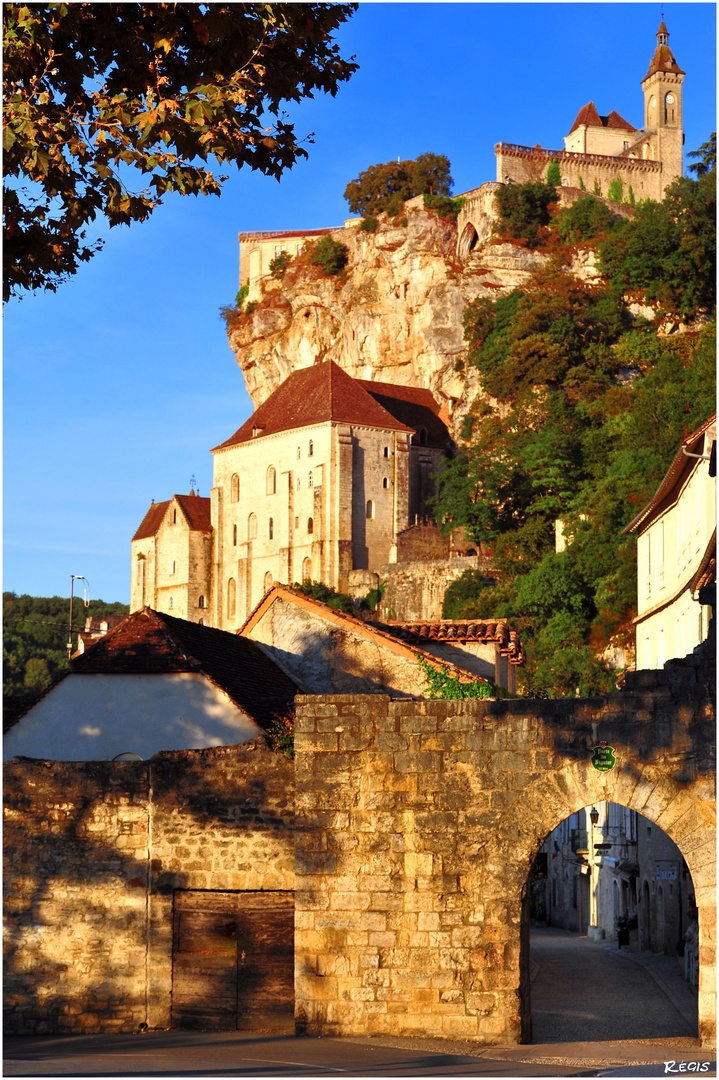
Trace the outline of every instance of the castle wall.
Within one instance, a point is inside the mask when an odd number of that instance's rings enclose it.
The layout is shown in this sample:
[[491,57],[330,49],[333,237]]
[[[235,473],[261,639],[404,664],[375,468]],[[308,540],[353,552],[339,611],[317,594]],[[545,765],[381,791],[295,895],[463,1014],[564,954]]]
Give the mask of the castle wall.
[[637,200],[648,198],[658,201],[662,199],[665,187],[676,177],[665,172],[662,161],[633,158],[620,158],[595,154],[579,154],[521,146],[517,144],[500,143],[495,146],[498,181],[520,183],[545,179],[547,170],[553,159],[558,162],[563,182],[572,187],[580,188],[582,183],[589,194],[593,193],[595,180],[599,183],[599,194],[606,197],[610,183],[616,179],[621,179],[624,187],[624,198],[627,198],[630,184]]
[[382,618],[401,621],[438,620],[442,618],[442,606],[445,593],[450,584],[459,579],[467,569],[486,570],[490,562],[485,556],[469,556],[426,562],[422,560],[388,564],[380,567],[378,572],[379,580],[387,582],[379,610]]

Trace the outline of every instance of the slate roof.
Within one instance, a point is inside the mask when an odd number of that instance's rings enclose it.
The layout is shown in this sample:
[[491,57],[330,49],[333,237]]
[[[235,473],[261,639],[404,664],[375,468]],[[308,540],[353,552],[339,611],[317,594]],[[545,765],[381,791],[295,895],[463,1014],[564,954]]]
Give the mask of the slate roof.
[[604,127],[625,130],[631,132],[638,130],[625,120],[613,109],[607,116],[599,116],[594,103],[590,101],[579,112],[570,130],[569,135],[580,126]]
[[255,428],[263,436],[329,421],[340,422],[407,432],[407,425],[398,420],[371,395],[358,380],[353,379],[331,360],[292,373],[232,436],[213,450],[218,450],[252,440]]
[[655,493],[650,501],[642,510],[621,532],[627,534],[647,523],[655,511],[670,493],[684,472],[688,472],[696,463],[698,459],[689,457],[682,451],[685,446],[690,453],[698,453],[697,447],[703,442],[704,435],[716,424],[716,413],[684,439],[671,464]]
[[522,665],[526,658],[518,633],[510,628],[506,618],[498,618],[493,620],[480,621],[474,620],[449,620],[379,623],[375,625],[406,642],[422,644],[426,642],[451,643],[492,643],[498,645],[500,653],[507,656],[511,664]]
[[430,390],[426,389],[365,380],[354,380],[361,386],[388,412],[398,421],[417,432],[422,428],[427,432],[427,446],[445,449],[450,441],[448,429],[439,416],[441,407]]
[[81,655],[71,660],[70,671],[74,674],[162,674],[188,672],[204,675],[223,691],[245,712],[262,727],[266,728],[277,713],[284,712],[292,703],[298,688],[254,642],[230,633],[180,619],[146,607],[127,616],[118,627],[93,644]]
[[[208,532],[212,530],[211,517],[211,499],[192,494],[186,495],[175,494],[173,498],[181,509],[191,530]],[[132,539],[137,540],[154,536],[157,532],[172,501],[167,500],[157,504],[153,503]]]

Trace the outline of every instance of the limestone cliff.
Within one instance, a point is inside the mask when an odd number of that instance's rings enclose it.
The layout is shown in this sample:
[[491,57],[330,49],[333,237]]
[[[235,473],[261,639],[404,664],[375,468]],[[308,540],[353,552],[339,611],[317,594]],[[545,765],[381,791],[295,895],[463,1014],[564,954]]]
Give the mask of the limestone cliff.
[[457,256],[457,227],[413,202],[406,207],[405,226],[383,220],[374,235],[351,227],[333,234],[349,248],[349,260],[343,277],[323,277],[318,269],[295,259],[281,282],[266,277],[260,285],[254,310],[230,323],[229,340],[256,408],[292,371],[331,358],[355,378],[428,387],[442,400],[450,400],[455,421],[465,410],[479,389],[473,372],[464,374],[460,361],[465,357],[462,317],[467,304],[480,295],[496,297],[525,283],[533,270],[544,264],[545,257],[508,245],[479,241],[465,260]]

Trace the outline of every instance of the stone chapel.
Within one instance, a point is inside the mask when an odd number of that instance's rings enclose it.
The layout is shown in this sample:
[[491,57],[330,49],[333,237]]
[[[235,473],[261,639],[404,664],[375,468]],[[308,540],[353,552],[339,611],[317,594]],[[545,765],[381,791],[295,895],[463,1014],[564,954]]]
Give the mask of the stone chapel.
[[181,618],[230,631],[238,629],[275,580],[287,584],[310,578],[346,592],[351,570],[374,570],[397,559],[397,536],[428,513],[433,480],[450,438],[437,401],[429,390],[354,379],[331,360],[292,373],[234,434],[213,449],[214,481],[210,499],[190,492],[151,506],[132,540],[131,612],[146,606]]

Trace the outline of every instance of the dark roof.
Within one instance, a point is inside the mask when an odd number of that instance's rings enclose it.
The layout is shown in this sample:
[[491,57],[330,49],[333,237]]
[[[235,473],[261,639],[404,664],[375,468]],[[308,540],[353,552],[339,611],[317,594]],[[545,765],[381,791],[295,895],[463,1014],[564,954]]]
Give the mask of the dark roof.
[[580,110],[570,130],[569,134],[579,127],[583,125],[587,126],[616,128],[631,131],[637,130],[619,115],[614,109],[608,115],[604,116],[599,115],[593,102],[591,101]]
[[506,617],[483,621],[469,620],[444,620],[380,623],[374,624],[404,641],[419,644],[432,642],[445,643],[492,643],[498,645],[500,653],[508,656],[511,663],[522,664],[525,660],[525,653],[517,632],[510,629]]
[[427,445],[444,449],[450,442],[449,432],[445,424],[439,417],[441,407],[430,390],[421,388],[363,380],[356,380],[378,403],[398,421],[417,432],[424,428],[427,436]]
[[[212,530],[211,519],[211,500],[191,493],[187,495],[177,494],[173,496],[184,515],[191,530],[208,532]],[[173,499],[155,504],[153,503],[132,539],[137,540],[155,536]]]
[[254,430],[258,429],[260,435],[273,434],[328,421],[342,422],[386,429],[406,431],[407,427],[384,408],[364,389],[361,383],[350,376],[331,360],[292,373],[231,437],[214,449],[226,448],[252,439]]
[[688,473],[695,465],[698,459],[687,456],[684,452],[684,447],[691,453],[695,453],[697,445],[703,442],[704,435],[716,422],[716,413],[684,439],[665,475],[651,500],[642,510],[621,532],[630,533],[645,523],[670,493],[684,473]]
[[293,702],[297,687],[254,642],[240,636],[174,617],[146,607],[131,614],[115,629],[90,646],[84,653],[71,660],[70,669],[72,674],[161,674],[187,672],[205,675],[261,726],[266,728],[276,714],[284,712]]

